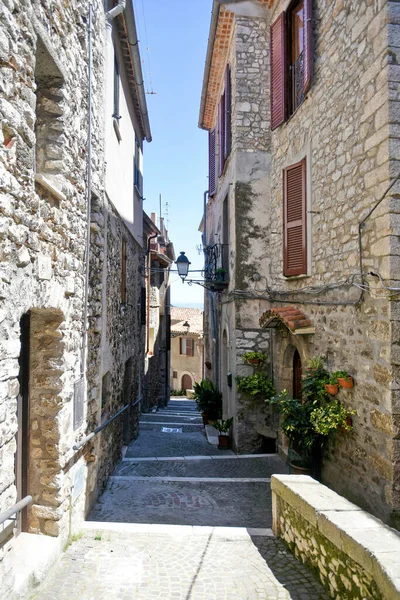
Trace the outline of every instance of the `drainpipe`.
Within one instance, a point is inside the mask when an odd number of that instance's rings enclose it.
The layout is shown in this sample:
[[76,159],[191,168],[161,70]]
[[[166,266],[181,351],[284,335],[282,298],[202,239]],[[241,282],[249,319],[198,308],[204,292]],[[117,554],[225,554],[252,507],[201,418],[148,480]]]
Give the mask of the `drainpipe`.
[[106,13],[107,26],[111,26],[111,23],[114,18],[120,14],[125,10],[126,0],[119,0],[117,5]]

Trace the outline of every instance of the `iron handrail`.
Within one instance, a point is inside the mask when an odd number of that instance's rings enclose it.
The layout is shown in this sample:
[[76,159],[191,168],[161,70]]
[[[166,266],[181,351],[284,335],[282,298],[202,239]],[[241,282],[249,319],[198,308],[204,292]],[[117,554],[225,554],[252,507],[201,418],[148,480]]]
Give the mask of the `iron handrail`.
[[0,525],[2,525],[5,521],[10,520],[11,517],[21,511],[33,501],[32,495],[28,495],[22,499],[14,505],[9,509],[0,515]]
[[127,404],[122,408],[112,417],[99,426],[92,432],[86,436],[80,441],[72,446],[73,450],[78,451],[89,441],[102,430],[115,420],[119,416],[127,409],[136,405],[142,400],[142,395],[132,404]]

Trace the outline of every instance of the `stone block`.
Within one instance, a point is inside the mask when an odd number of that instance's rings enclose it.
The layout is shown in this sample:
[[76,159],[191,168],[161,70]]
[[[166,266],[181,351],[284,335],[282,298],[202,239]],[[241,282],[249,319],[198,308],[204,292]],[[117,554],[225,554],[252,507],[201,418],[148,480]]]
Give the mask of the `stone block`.
[[51,258],[40,253],[37,257],[37,270],[38,278],[42,280],[50,280],[52,276],[52,269]]
[[22,246],[17,252],[17,266],[20,267],[24,267],[30,264],[30,254],[28,250],[25,246]]

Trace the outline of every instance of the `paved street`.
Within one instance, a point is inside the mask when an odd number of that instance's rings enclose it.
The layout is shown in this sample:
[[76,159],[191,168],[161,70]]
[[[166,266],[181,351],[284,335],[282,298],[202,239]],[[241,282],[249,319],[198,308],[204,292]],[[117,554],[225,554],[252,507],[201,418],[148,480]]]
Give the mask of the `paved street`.
[[287,471],[284,463],[275,455],[254,455],[238,456],[229,450],[220,450],[207,442],[194,402],[183,399],[172,399],[168,408],[141,417],[141,435],[129,447],[124,458],[117,466],[104,492],[93,509],[82,529],[44,583],[29,599],[42,600],[220,600],[321,600],[328,597],[312,574],[288,553],[282,542],[274,537],[271,530],[270,476],[274,473]]

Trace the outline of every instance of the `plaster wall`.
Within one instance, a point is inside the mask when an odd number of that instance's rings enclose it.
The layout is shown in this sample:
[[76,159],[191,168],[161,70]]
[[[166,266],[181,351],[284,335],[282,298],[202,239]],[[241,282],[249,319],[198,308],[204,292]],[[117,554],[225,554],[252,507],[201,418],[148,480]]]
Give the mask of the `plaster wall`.
[[[197,335],[191,335],[190,334],[181,337],[190,338],[194,340],[194,356],[180,355],[180,337],[171,337],[171,384],[173,390],[182,390],[182,379],[183,375],[187,374],[191,376],[193,382],[200,382],[202,378],[202,354],[203,344]],[[177,371],[177,377],[173,379],[173,371]]]
[[[105,159],[106,163],[106,191],[111,201],[138,243],[142,246],[143,236],[142,201],[134,185],[134,162],[135,152],[139,151],[135,144],[135,131],[140,132],[139,127],[130,95],[128,82],[124,68],[123,59],[117,36],[111,34],[111,30],[107,28],[106,78],[105,97],[106,151]],[[116,53],[119,66],[119,111],[121,118],[117,120],[112,117],[114,110],[114,53]],[[140,150],[140,165],[143,173],[142,157]],[[117,136],[116,127],[120,138]]]

